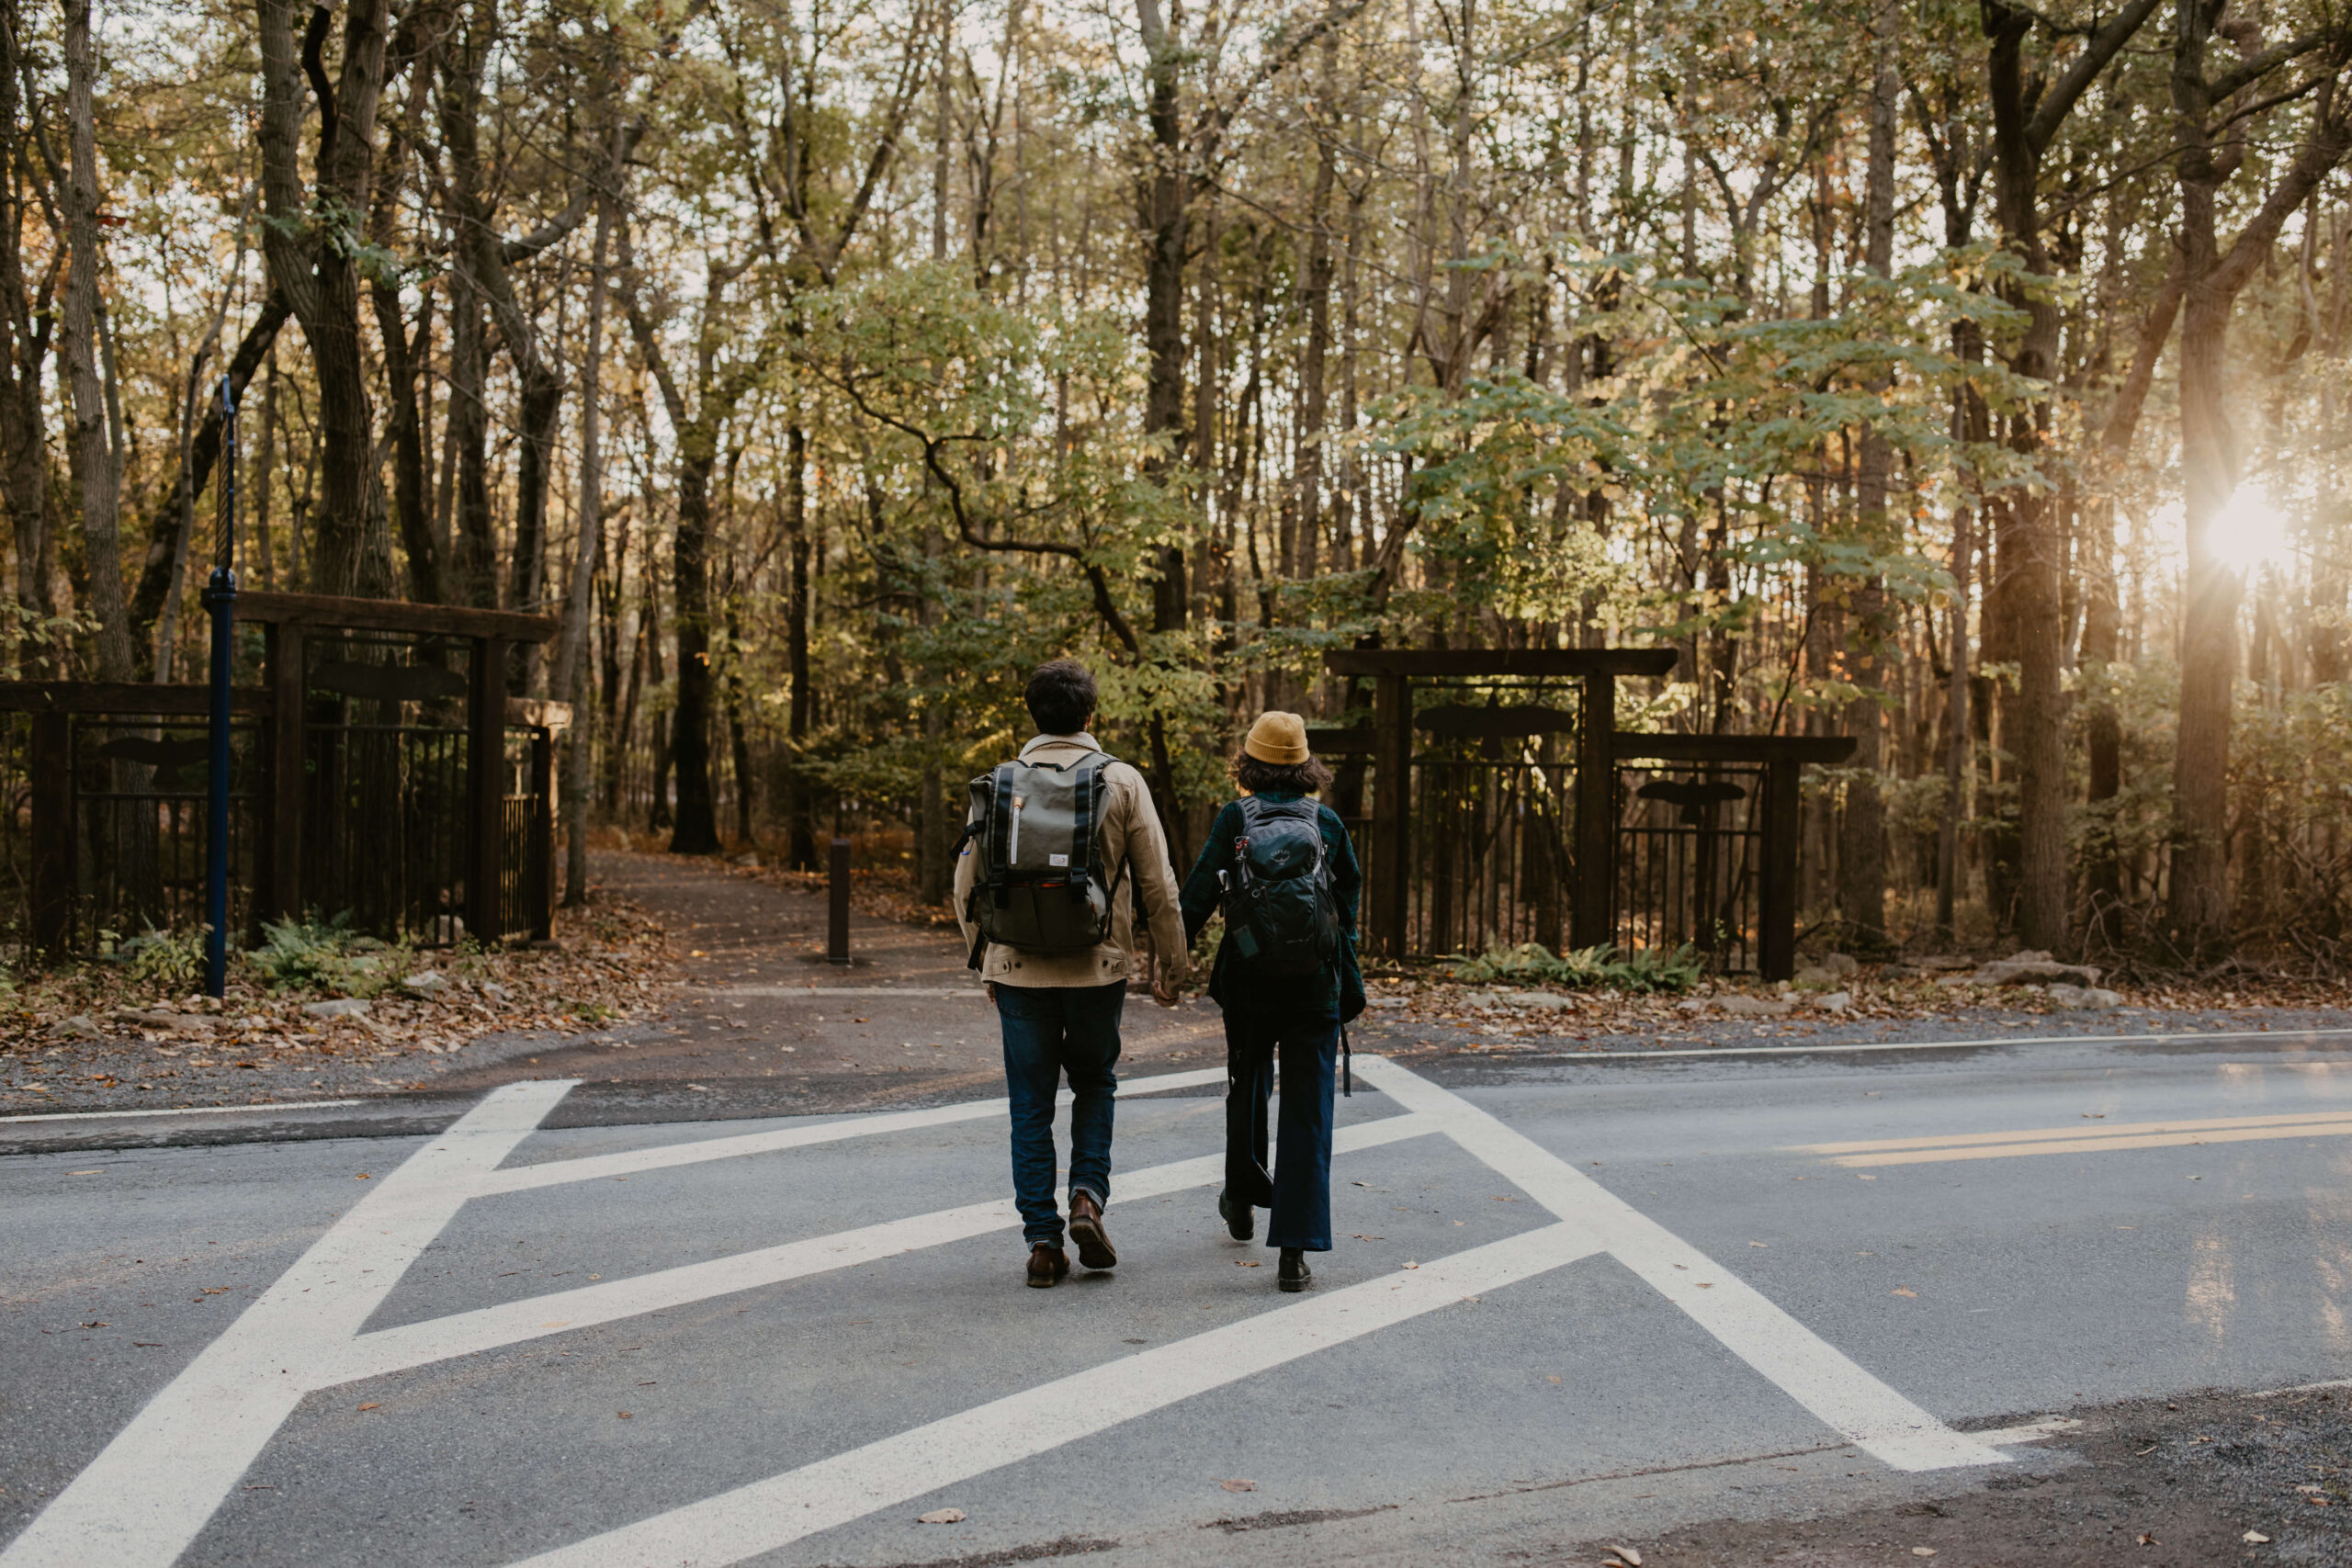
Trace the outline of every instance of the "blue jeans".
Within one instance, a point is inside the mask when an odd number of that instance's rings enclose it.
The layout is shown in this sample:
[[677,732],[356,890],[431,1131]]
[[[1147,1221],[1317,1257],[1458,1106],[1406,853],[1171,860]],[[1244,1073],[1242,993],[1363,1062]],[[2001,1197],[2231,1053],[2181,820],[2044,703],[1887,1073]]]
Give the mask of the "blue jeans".
[[1018,1207],[1028,1243],[1061,1244],[1065,1224],[1055,1197],[1056,1153],[1053,1127],[1056,1098],[1065,1072],[1074,1096],[1070,1129],[1069,1190],[1089,1192],[1100,1205],[1108,1202],[1120,1023],[1125,984],[1067,987],[1010,986],[1000,982],[995,987],[1010,1105],[1012,1166]]
[[[1225,1013],[1228,1056],[1226,1193],[1236,1202],[1272,1209],[1266,1241],[1270,1247],[1314,1251],[1331,1250],[1329,1182],[1339,1024],[1336,1014],[1267,1013],[1239,1009]],[[1264,1166],[1269,1139],[1268,1107],[1277,1054],[1280,1059],[1283,1089],[1273,1172],[1270,1178]]]

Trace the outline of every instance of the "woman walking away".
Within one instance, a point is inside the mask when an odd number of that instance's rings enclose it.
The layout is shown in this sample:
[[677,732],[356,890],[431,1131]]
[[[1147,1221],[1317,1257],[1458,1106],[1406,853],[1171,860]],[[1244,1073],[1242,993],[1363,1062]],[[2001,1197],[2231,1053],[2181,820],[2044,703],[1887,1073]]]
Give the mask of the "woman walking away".
[[[1277,1282],[1283,1292],[1304,1291],[1312,1280],[1303,1254],[1331,1250],[1329,1181],[1335,1076],[1342,1025],[1362,1012],[1365,1000],[1353,947],[1361,874],[1344,824],[1331,809],[1307,798],[1333,782],[1329,770],[1312,756],[1299,716],[1270,710],[1253,724],[1231,772],[1244,796],[1223,807],[1180,898],[1189,943],[1193,943],[1221,903],[1227,918],[1207,991],[1223,1008],[1228,1052],[1226,1183],[1217,1208],[1235,1240],[1253,1238],[1256,1207],[1271,1207],[1267,1244],[1280,1249]],[[1266,1171],[1269,1100],[1278,1055],[1283,1090],[1273,1173]]]

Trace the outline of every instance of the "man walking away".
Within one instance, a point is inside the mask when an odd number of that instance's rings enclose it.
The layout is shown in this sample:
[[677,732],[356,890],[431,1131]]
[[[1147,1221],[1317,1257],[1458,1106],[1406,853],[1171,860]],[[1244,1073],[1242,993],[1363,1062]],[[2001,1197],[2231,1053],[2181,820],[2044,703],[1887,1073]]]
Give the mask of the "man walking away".
[[1107,755],[1088,731],[1098,700],[1091,673],[1075,660],[1057,659],[1035,671],[1023,696],[1039,733],[1011,761],[972,782],[965,846],[957,860],[954,896],[964,935],[1000,1016],[1010,1109],[1012,1175],[1029,1254],[1026,1283],[1049,1288],[1068,1274],[1063,1218],[1055,1201],[1054,1102],[1065,1074],[1072,1091],[1068,1232],[1087,1269],[1108,1269],[1118,1260],[1102,1219],[1108,1200],[1120,1019],[1128,979],[1136,963],[1131,896],[1148,919],[1159,972],[1150,977],[1155,1000],[1172,1008],[1190,968],[1175,876],[1148,784],[1136,769]]

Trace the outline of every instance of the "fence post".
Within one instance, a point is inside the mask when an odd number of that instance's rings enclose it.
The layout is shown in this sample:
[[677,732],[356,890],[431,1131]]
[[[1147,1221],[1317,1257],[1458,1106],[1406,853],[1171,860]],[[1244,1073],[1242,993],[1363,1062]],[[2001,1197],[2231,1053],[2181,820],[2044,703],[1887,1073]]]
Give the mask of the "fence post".
[[72,944],[72,771],[70,719],[63,712],[40,712],[33,716],[29,744],[30,933],[32,949],[44,959],[62,955]]
[[849,942],[850,925],[851,840],[837,835],[831,840],[830,849],[828,960],[834,964],[847,965],[852,962]]
[[529,891],[532,941],[542,942],[551,940],[554,814],[553,805],[555,763],[552,731],[544,726],[532,730],[531,759],[532,819],[529,863]]
[[1758,953],[1758,976],[1767,982],[1793,978],[1800,827],[1800,762],[1794,759],[1774,759],[1768,763],[1765,795],[1764,847]]
[[466,921],[469,932],[484,946],[496,942],[502,934],[501,887],[503,857],[505,647],[503,638],[479,636],[471,640],[469,705],[469,831]]
[[1612,944],[1615,882],[1614,676],[1607,673],[1585,675],[1578,729],[1576,790],[1576,878],[1571,908],[1570,946],[1578,949]]
[[1408,676],[1383,673],[1376,677],[1374,702],[1376,773],[1373,821],[1374,886],[1372,929],[1374,951],[1393,958],[1406,957],[1409,944],[1410,891],[1412,871],[1411,807],[1412,698]]

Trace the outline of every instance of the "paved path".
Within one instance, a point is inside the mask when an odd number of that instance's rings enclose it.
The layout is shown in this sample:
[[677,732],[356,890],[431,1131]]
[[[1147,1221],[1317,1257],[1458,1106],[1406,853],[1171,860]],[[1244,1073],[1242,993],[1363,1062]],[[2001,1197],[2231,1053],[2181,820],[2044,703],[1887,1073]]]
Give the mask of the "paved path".
[[[0,1158],[0,1564],[985,1564],[1094,1553],[1114,1562],[1547,1562],[1580,1540],[1644,1541],[1687,1522],[1923,1506],[2067,1469],[2067,1411],[2199,1388],[2264,1389],[2352,1375],[2352,1059],[2333,1037],[2271,1038],[1627,1063],[1366,1062],[1343,1115],[1336,1191],[1340,1244],[1304,1298],[1274,1293],[1270,1252],[1227,1239],[1212,1211],[1219,1122],[1213,1066],[1153,1059],[1125,1077],[1111,1216],[1124,1266],[1047,1292],[1022,1288],[999,1105],[979,1092],[847,1115],[557,1126],[586,1085],[557,1077],[486,1086],[428,1134]],[[2290,1511],[2268,1528],[2284,1561],[2336,1562],[2325,1509]]]
[[[526,1077],[574,1076],[583,1082],[557,1115],[560,1122],[705,1119],[817,1110],[866,1109],[980,1094],[1001,1083],[1001,1056],[993,1015],[956,936],[859,915],[853,919],[851,966],[826,963],[827,905],[823,897],[705,862],[649,854],[602,854],[595,863],[598,883],[632,898],[660,918],[684,949],[688,991],[666,1020],[582,1044],[510,1054],[441,1079],[439,1089],[477,1090]],[[1128,998],[1125,1057],[1132,1071],[1223,1057],[1221,1026],[1213,1008],[1165,1012],[1143,996]]]

